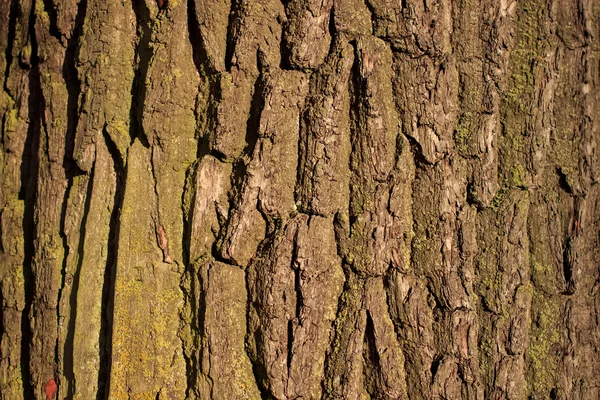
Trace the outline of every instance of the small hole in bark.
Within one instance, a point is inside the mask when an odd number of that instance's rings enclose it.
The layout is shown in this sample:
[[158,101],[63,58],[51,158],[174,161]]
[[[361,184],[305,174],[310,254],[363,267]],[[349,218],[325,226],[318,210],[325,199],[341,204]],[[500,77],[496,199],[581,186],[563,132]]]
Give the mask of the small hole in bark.
[[569,183],[568,182],[566,174],[560,169],[562,168],[557,168],[556,171],[559,177],[559,179],[558,183],[560,188],[566,192],[570,194],[573,194],[573,190]]
[[437,357],[432,363],[430,369],[432,380],[433,382],[433,379],[437,373],[439,366],[441,362],[441,357]]
[[565,281],[566,287],[565,294],[572,294],[573,292],[572,277],[573,267],[571,263],[571,239],[567,238],[563,248],[563,252],[562,256],[563,256],[562,262],[563,268],[563,274]]

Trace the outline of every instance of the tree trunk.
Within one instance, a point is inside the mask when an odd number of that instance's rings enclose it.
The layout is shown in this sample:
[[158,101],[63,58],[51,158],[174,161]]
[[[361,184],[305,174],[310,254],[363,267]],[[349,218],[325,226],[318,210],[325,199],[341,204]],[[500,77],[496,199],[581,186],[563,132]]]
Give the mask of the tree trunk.
[[598,399],[600,395],[600,154],[600,5],[594,0],[136,0],[3,0],[0,4],[0,114],[1,118],[0,173],[0,399]]

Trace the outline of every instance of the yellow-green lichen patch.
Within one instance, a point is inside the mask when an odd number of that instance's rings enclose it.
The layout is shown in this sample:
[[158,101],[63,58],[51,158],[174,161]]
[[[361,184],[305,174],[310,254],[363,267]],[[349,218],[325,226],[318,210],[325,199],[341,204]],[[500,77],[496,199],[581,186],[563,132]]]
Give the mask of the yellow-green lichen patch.
[[505,93],[505,101],[515,114],[525,112],[532,106],[531,99],[535,90],[535,70],[538,64],[542,59],[544,50],[547,44],[544,36],[543,19],[546,8],[546,2],[539,0],[525,0],[518,15],[516,23],[517,37],[515,46],[511,53],[510,60],[508,89]]
[[521,187],[525,189],[528,180],[526,166],[526,152],[530,142],[529,138],[532,134],[530,126],[539,82],[538,76],[541,70],[541,66],[547,42],[543,20],[546,8],[545,2],[540,0],[527,0],[522,3],[515,22],[515,38],[514,47],[510,53],[507,84],[501,105],[501,117],[502,133],[499,138],[499,183],[500,187],[493,202],[496,207],[501,201],[502,192],[509,188]]
[[471,138],[473,134],[474,122],[474,114],[471,112],[465,112],[460,118],[458,124],[454,133],[454,138],[456,145],[458,149],[461,154],[467,154],[469,151]]
[[556,297],[544,295],[539,290],[534,290],[532,303],[533,317],[530,335],[531,340],[525,356],[528,369],[528,380],[530,393],[545,398],[556,385],[558,378],[558,372],[559,346],[562,338],[560,333],[561,319],[560,300]]

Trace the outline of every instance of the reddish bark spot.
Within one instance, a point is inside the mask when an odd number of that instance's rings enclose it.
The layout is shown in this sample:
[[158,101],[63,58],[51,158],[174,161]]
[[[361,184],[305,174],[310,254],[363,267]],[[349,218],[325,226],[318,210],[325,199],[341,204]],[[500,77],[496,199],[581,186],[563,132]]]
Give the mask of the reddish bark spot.
[[54,400],[54,398],[57,392],[57,385],[54,379],[52,378],[45,384],[44,389],[46,396],[46,400]]
[[158,238],[158,244],[161,249],[163,252],[163,261],[166,263],[170,263],[172,262],[172,258],[170,256],[168,246],[168,240],[166,234],[165,228],[161,225],[158,230],[157,234]]

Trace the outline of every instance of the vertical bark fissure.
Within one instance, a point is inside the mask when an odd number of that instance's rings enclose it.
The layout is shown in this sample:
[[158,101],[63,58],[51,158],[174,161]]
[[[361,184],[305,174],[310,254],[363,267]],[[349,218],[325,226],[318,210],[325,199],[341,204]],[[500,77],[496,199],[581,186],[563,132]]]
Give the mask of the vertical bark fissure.
[[[385,292],[386,297],[385,301],[387,308],[387,312],[391,315],[390,311],[392,306],[391,304],[392,300],[390,293],[390,283],[391,275],[394,271],[394,268],[391,264],[386,272],[383,277],[383,285]],[[391,317],[392,321],[395,335],[398,340],[402,340],[402,335],[400,331],[400,327],[398,321]],[[412,292],[410,288],[406,296],[408,298]]]
[[263,67],[260,62],[260,57],[258,57],[259,61],[258,66],[260,73],[254,84],[254,90],[250,106],[250,113],[247,120],[246,129],[246,134],[245,138],[246,144],[243,151],[243,155],[250,158],[253,154],[259,137],[259,128],[261,113],[264,106],[264,94],[265,86],[263,72]]
[[[210,153],[209,144],[209,131],[214,128],[216,121],[217,104],[220,96],[219,84],[216,71],[212,67],[209,61],[205,45],[200,32],[200,25],[198,20],[196,11],[195,0],[188,0],[187,6],[188,26],[188,35],[192,50],[193,61],[201,81],[200,86],[206,85],[207,93],[203,93],[199,90],[198,97],[204,94],[207,96],[206,109],[202,110],[198,110],[198,106],[199,98],[197,98],[195,112],[198,146],[196,157],[197,161],[201,161],[204,156]],[[202,119],[202,125],[199,123]],[[202,117],[200,113],[204,114]]]
[[213,267],[209,265],[206,269],[206,274],[199,274],[200,290],[200,297],[203,302],[201,309],[200,321],[202,328],[202,346],[201,351],[208,353],[207,367],[206,371],[202,371],[209,382],[210,389],[209,390],[209,399],[214,400],[214,381],[211,372],[211,363],[209,341],[205,331],[206,325],[206,313],[207,295],[210,284],[210,271]]
[[362,355],[364,366],[363,372],[365,388],[369,395],[376,398],[379,395],[376,381],[378,380],[377,373],[380,367],[380,362],[379,355],[376,344],[375,330],[373,320],[369,311],[366,311],[366,326],[363,340],[364,342],[363,354]]
[[[375,30],[375,23],[374,25],[375,19],[375,11],[372,2],[369,0],[363,0],[366,7],[369,12],[371,27],[372,27],[371,34],[376,37]],[[406,0],[401,0],[402,2],[400,7],[405,8],[405,4],[404,4]]]
[[13,58],[12,52],[16,34],[17,14],[19,11],[19,0],[12,0],[10,5],[9,16],[7,44],[5,53],[5,57],[6,67],[4,73],[4,90],[6,93],[10,93],[7,84],[7,82],[12,64]]
[[[83,214],[80,227],[77,254],[77,265],[72,280],[72,284],[69,301],[69,315],[67,331],[64,346],[64,352],[63,369],[68,385],[66,396],[72,398],[76,390],[76,384],[73,367],[75,331],[75,321],[77,317],[77,296],[79,293],[81,269],[83,264],[85,245],[85,236],[87,228],[87,224],[93,192],[95,164],[89,174],[89,175]],[[84,316],[80,315],[80,318]]]
[[149,139],[144,131],[142,120],[143,110],[145,102],[147,89],[146,82],[151,61],[154,54],[154,51],[151,45],[152,37],[152,21],[150,15],[150,10],[145,6],[144,2],[138,1],[132,1],[132,7],[136,18],[137,34],[137,45],[135,51],[135,56],[136,66],[133,84],[131,90],[132,101],[131,105],[130,120],[131,130],[130,128],[131,144],[137,137],[147,149],[151,144]]
[[64,168],[69,169],[73,169],[77,168],[73,159],[73,155],[76,130],[79,119],[79,111],[78,107],[81,88],[76,66],[77,50],[82,34],[84,20],[87,10],[87,4],[88,0],[80,0],[77,6],[77,12],[73,32],[67,42],[67,48],[63,65],[62,73],[66,84],[68,94],[67,109],[67,128],[65,144],[65,159],[63,163]]
[[[63,166],[67,180],[67,186],[64,194],[60,222],[60,228],[64,251],[61,275],[61,285],[58,292],[57,318],[59,322],[65,316],[61,316],[61,309],[60,304],[64,301],[63,297],[68,271],[68,257],[71,251],[69,247],[65,224],[67,219],[68,205],[75,177],[82,174],[73,158],[74,141],[78,118],[77,106],[80,93],[80,87],[75,64],[76,50],[79,40],[86,11],[87,0],[80,0],[78,6],[74,28],[67,42],[67,47],[62,69],[62,75],[65,82],[68,95],[67,104],[67,120]],[[68,395],[72,395],[74,386],[73,367],[73,346],[72,339],[68,336],[74,334],[74,319],[72,324],[71,318],[75,317],[75,308],[77,289],[73,284],[69,297],[67,309],[71,317],[68,319],[67,339],[66,343],[61,343],[60,324],[57,325],[57,337],[55,351],[55,361],[57,366],[61,364],[68,381]],[[82,255],[85,229],[85,222],[89,209],[91,186],[87,193],[83,221],[80,229],[78,253],[80,263]],[[51,14],[51,30],[56,29],[56,12]],[[64,351],[59,350],[62,345]],[[51,6],[46,3],[46,8]],[[90,180],[89,185],[93,185]]]
[[[186,366],[186,398],[191,398],[192,394],[199,397],[198,386],[198,378],[203,372],[201,368],[202,361],[201,352],[204,322],[204,294],[201,274],[198,270],[198,260],[191,260],[192,225],[195,217],[194,204],[197,200],[196,176],[200,161],[209,153],[208,136],[207,132],[198,129],[206,129],[213,120],[216,107],[208,102],[205,110],[199,110],[198,106],[202,92],[199,85],[195,106],[196,136],[198,142],[195,161],[187,169],[184,189],[182,195],[183,236],[182,240],[183,250],[183,271],[180,284],[185,303],[180,316],[182,325],[180,336],[182,351]],[[187,0],[187,19],[188,39],[191,45],[193,62],[200,79],[208,81],[208,91],[207,96],[213,96],[217,86],[213,78],[216,72],[211,70],[205,48],[200,31],[200,27],[197,17],[195,0]],[[190,325],[191,343],[187,343],[182,334],[185,327],[186,322]],[[204,124],[200,127],[200,118],[204,119]],[[186,310],[190,319],[186,321]],[[199,292],[199,299],[195,294]],[[213,113],[208,113],[211,108]],[[201,117],[200,113],[206,114]]]
[[265,369],[261,362],[257,359],[251,356],[249,349],[253,346],[249,343],[252,341],[256,341],[256,337],[252,337],[252,332],[248,316],[252,311],[250,310],[251,304],[251,299],[249,298],[251,282],[249,280],[249,274],[245,273],[246,292],[248,293],[248,299],[246,309],[246,337],[244,341],[244,350],[250,361],[252,368],[252,374],[257,386],[263,400],[272,400],[273,398],[267,385],[268,379]]
[[35,237],[35,206],[37,199],[37,185],[39,170],[39,152],[41,129],[41,102],[42,96],[37,42],[35,32],[35,8],[32,6],[29,19],[29,30],[28,34],[32,49],[31,62],[31,68],[29,72],[29,86],[30,94],[28,99],[29,123],[23,157],[24,161],[21,165],[21,186],[19,196],[25,202],[23,221],[24,254],[23,273],[23,283],[25,295],[25,303],[21,318],[21,360],[20,364],[23,386],[23,393],[25,398],[34,398],[34,392],[31,367],[30,363],[31,355],[30,347],[33,339],[33,333],[30,318],[35,292],[35,285],[33,271],[33,262],[35,251],[34,241]]
[[243,17],[243,8],[248,0],[231,0],[231,5],[228,22],[225,56],[225,68],[227,72],[231,71],[232,64],[236,43],[239,26]]
[[[116,188],[110,218],[106,262],[103,276],[101,318],[99,337],[99,356],[98,389],[96,400],[107,400],[109,396],[110,380],[112,365],[113,314],[115,290],[115,281],[119,247],[119,238],[121,210],[123,205],[127,181],[127,169],[116,146],[104,131],[103,138],[113,162],[113,167],[116,174]],[[134,129],[132,123],[129,129]]]
[[172,261],[169,250],[169,245],[166,236],[166,232],[162,220],[160,203],[161,199],[159,195],[158,186],[157,168],[154,158],[157,145],[160,149],[160,144],[151,144],[150,163],[153,183],[154,195],[156,200],[153,218],[154,218],[154,228],[156,236],[156,245],[161,250],[163,262],[167,263],[171,263]]
[[294,242],[292,254],[292,269],[294,272],[294,287],[296,294],[296,300],[295,317],[298,325],[302,325],[301,315],[304,305],[304,301],[302,291],[302,267],[298,259],[298,246],[297,242],[298,238],[298,233],[297,231],[294,238]]
[[[197,280],[200,279],[197,269],[197,261],[191,262],[190,256],[192,237],[192,226],[194,218],[194,203],[196,199],[196,190],[195,185],[198,162],[196,161],[190,166],[186,172],[186,177],[184,189],[182,193],[182,199],[183,235],[182,239],[183,253],[183,270],[180,281],[180,288],[183,294],[184,302],[180,316],[182,326],[179,335],[181,341],[182,351],[186,365],[186,377],[187,381],[186,394],[186,398],[190,398],[192,392],[196,386],[197,381],[197,377],[201,372],[199,368],[199,360],[188,353],[187,344],[181,333],[185,329],[186,319],[185,312],[188,311],[189,315],[189,320],[187,322],[191,331],[193,346],[199,346],[200,326],[198,315],[200,312],[200,305],[195,296]],[[198,354],[197,350],[193,348],[189,352]],[[186,199],[191,199],[188,204]]]
[[[64,301],[62,298],[66,283],[68,264],[68,257],[70,253],[70,247],[68,243],[68,238],[66,233],[65,224],[70,196],[73,189],[73,179],[75,175],[73,171],[67,170],[67,187],[64,193],[62,203],[62,207],[60,219],[60,236],[62,240],[63,254],[63,260],[61,270],[61,281],[57,296],[57,305],[56,312],[57,322],[62,320],[60,304]],[[57,326],[55,347],[54,354],[55,370],[55,375],[58,376],[60,367],[64,360],[61,360],[60,342],[61,338],[60,332],[62,324],[58,323]]]
[[48,15],[50,20],[50,27],[49,31],[50,35],[62,42],[62,34],[59,29],[57,25],[57,17],[58,19],[57,11],[53,2],[53,0],[43,0],[44,10]]
[[295,318],[288,319],[287,330],[287,357],[286,361],[288,381],[291,376],[291,370],[294,353],[293,349],[294,341],[294,321],[298,327],[302,324],[301,317],[302,310],[304,303],[302,292],[302,282],[301,284],[302,276],[302,267],[298,259],[298,231],[296,231],[294,235],[292,247],[291,263],[290,268],[294,275],[294,289],[296,297]]

